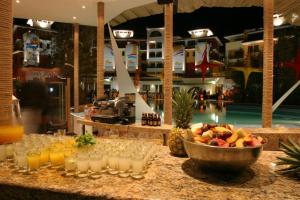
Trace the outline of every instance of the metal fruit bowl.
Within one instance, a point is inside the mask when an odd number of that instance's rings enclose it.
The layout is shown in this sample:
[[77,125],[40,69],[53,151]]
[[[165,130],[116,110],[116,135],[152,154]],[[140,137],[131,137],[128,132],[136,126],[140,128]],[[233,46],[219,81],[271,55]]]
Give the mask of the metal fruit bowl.
[[241,170],[248,167],[252,164],[256,162],[261,153],[263,148],[262,145],[255,147],[248,147],[240,148],[230,147],[226,148],[197,143],[189,141],[183,138],[182,138],[184,145],[186,151],[189,157],[190,158],[201,167],[222,171],[236,171]]

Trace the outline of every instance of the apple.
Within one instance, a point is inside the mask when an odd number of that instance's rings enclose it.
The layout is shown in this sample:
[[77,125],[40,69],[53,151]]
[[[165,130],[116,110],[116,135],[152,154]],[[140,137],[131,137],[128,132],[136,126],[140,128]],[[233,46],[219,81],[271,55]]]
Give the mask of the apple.
[[223,145],[227,144],[229,143],[225,143],[227,142],[221,139],[217,139],[218,145],[219,146],[225,146]]
[[251,144],[250,142],[250,146],[254,147],[259,146],[262,144],[258,139],[254,138],[253,137]]
[[247,145],[251,145],[251,144],[253,140],[253,139],[252,135],[247,135],[242,139],[244,139],[244,143]]

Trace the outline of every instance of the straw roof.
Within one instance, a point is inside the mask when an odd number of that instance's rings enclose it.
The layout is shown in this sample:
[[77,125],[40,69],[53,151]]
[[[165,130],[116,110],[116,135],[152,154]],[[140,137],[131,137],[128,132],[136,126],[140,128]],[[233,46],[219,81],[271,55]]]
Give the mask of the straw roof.
[[[82,0],[54,0],[48,1],[24,0],[20,0],[20,4],[13,0],[13,16],[19,18],[27,18],[51,20],[57,22],[78,23],[82,25],[86,25],[97,26],[97,2],[103,1],[105,5],[105,22],[111,22],[111,25],[116,25],[137,18],[163,13],[163,6],[156,4],[157,0],[88,0],[90,1]],[[263,0],[178,0],[178,12],[192,12],[197,9],[204,6],[207,7],[243,7],[258,6],[262,7],[263,3]],[[298,14],[299,16],[294,22],[295,24],[300,25],[300,4],[300,0],[275,0],[275,12],[286,16],[289,21],[291,20],[293,14]],[[82,9],[82,5],[85,5],[85,9]],[[72,18],[76,17],[75,20]]]
[[[249,7],[253,6],[262,7],[263,4],[263,0],[204,0],[178,0],[178,13],[188,13],[193,11],[202,7]],[[163,6],[159,5],[156,2],[136,7],[125,11],[116,17],[112,19],[110,23],[114,26],[136,18],[145,17],[153,15],[160,14],[163,12]],[[275,0],[275,13],[282,14],[286,18],[288,22],[293,24],[300,25],[300,0]]]

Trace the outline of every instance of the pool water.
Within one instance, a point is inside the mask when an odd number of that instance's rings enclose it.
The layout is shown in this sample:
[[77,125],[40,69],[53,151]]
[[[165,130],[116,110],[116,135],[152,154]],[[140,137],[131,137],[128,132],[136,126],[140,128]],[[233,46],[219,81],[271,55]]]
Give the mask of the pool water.
[[[242,126],[253,127],[261,127],[261,105],[235,104],[231,103],[227,103],[223,101],[207,101],[204,103],[196,103],[192,123],[227,123],[242,127]],[[300,127],[300,106],[280,106],[273,114],[273,127]],[[157,112],[163,114],[163,106],[161,102],[159,103],[150,103],[150,106]]]

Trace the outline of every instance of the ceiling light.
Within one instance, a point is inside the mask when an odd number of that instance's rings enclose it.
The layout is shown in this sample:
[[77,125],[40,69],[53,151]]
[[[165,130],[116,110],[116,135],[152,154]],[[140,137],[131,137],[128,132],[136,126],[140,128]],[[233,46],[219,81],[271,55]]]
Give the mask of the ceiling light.
[[54,22],[53,21],[43,20],[36,20],[37,24],[42,28],[50,28],[51,26]]
[[284,23],[285,19],[284,16],[283,16],[279,14],[274,14],[273,17],[273,25],[276,26],[280,26]]
[[192,37],[192,38],[196,38],[205,37],[212,36],[213,34],[213,32],[209,29],[205,28],[207,29],[199,29],[188,31],[189,33]]
[[20,3],[20,0],[16,0],[16,3]]
[[75,16],[73,16],[73,20],[76,20],[78,18]]
[[54,22],[55,21],[42,20],[38,20],[28,19],[27,24],[31,26],[34,26],[42,28],[51,28],[51,26]]
[[295,13],[293,13],[291,17],[292,24],[293,23],[299,18],[299,15]]
[[113,33],[115,37],[120,38],[132,38],[134,35],[134,31],[130,30],[114,30]]
[[84,5],[82,5],[82,9],[85,9],[87,7]]
[[33,24],[33,20],[32,19],[28,19],[27,24],[31,26],[32,28]]

